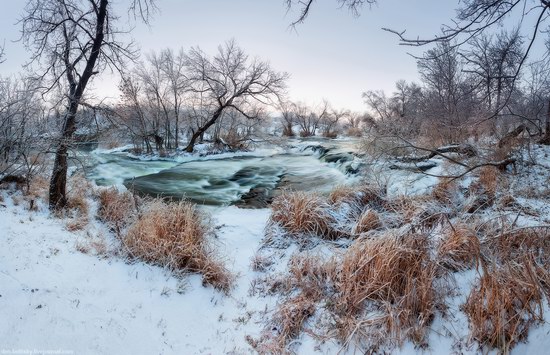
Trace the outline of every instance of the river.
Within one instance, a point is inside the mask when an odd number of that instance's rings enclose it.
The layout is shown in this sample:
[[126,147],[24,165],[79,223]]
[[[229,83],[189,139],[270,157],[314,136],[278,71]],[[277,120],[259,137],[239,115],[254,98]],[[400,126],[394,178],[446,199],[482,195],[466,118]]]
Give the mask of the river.
[[234,204],[251,207],[264,207],[272,198],[285,189],[325,193],[331,190],[334,186],[351,183],[358,180],[357,169],[360,164],[358,157],[358,139],[330,140],[318,139],[290,139],[280,146],[266,146],[250,152],[225,153],[205,156],[183,154],[168,158],[135,157],[125,152],[95,150],[86,154],[87,177],[102,186],[123,185],[141,194],[179,199],[184,198],[200,204],[211,205],[227,205]]

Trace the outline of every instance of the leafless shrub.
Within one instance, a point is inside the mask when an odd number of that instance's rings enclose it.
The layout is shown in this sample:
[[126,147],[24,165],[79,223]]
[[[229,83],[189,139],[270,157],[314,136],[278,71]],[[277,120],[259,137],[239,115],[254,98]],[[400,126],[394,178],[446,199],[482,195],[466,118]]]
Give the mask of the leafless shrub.
[[230,289],[233,281],[233,276],[216,254],[212,245],[208,238],[211,232],[209,217],[204,212],[197,209],[194,204],[185,201],[177,203],[167,203],[160,200],[156,200],[148,204],[142,215],[129,228],[127,234],[123,237],[123,242],[128,251],[130,256],[152,264],[163,266],[173,271],[187,271],[200,273],[203,277],[203,282],[227,293]]

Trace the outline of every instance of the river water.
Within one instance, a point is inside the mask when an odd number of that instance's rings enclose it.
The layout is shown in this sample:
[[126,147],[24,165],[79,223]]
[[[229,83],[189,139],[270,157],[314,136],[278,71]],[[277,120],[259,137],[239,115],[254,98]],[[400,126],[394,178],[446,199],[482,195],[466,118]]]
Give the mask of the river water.
[[286,189],[308,191],[327,192],[335,186],[353,182],[359,179],[355,171],[361,161],[357,158],[358,140],[332,140],[318,139],[300,140],[288,140],[283,146],[261,148],[251,152],[222,154],[203,156],[183,154],[172,158],[145,158],[132,156],[128,153],[97,150],[87,154],[87,176],[99,185],[123,185],[130,189],[142,194],[180,199],[185,198],[197,203],[208,205],[220,205],[239,204],[262,208],[262,203]]

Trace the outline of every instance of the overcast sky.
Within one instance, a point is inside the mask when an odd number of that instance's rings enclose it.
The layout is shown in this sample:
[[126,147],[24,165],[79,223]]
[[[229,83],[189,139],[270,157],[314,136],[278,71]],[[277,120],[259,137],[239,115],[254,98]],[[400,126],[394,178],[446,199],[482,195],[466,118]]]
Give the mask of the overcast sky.
[[[405,53],[411,48],[399,46],[395,36],[381,30],[382,26],[398,30],[406,30],[410,35],[431,36],[437,33],[442,23],[448,23],[458,2],[453,0],[384,0],[371,9],[365,8],[359,18],[353,17],[347,9],[339,9],[336,0],[317,0],[306,22],[298,26],[295,31],[288,26],[296,17],[296,13],[287,13],[283,0],[158,0],[160,12],[148,27],[139,24],[132,34],[144,53],[169,47],[175,48],[197,46],[209,53],[214,53],[218,45],[233,37],[250,55],[269,60],[275,69],[290,73],[289,89],[292,99],[315,103],[326,97],[335,107],[365,110],[360,94],[365,90],[378,89],[392,90],[394,82],[399,79],[416,80],[416,62]],[[0,65],[0,74],[16,73],[28,56],[21,44],[11,42],[18,38],[20,26],[16,22],[21,15],[26,0],[0,0],[3,4],[0,16],[0,40],[5,40],[7,61]],[[97,94],[116,96],[116,80],[105,78],[95,82]],[[112,0],[116,7],[121,6],[127,0]]]

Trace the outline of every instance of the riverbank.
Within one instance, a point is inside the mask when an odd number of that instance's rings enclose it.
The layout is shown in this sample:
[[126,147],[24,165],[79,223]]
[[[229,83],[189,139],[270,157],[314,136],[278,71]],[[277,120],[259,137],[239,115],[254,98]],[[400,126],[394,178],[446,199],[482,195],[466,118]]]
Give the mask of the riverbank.
[[[283,229],[267,229],[274,238],[265,241],[265,228],[272,215],[272,209],[240,209],[236,207],[201,207],[212,215],[214,230],[212,243],[236,279],[228,295],[204,284],[199,274],[176,275],[166,269],[127,258],[115,235],[97,219],[98,199],[81,194],[88,206],[83,213],[87,215],[87,224],[79,230],[71,215],[55,216],[50,214],[41,200],[37,198],[29,211],[29,202],[21,192],[11,188],[0,191],[0,311],[4,317],[0,327],[0,350],[53,350],[76,354],[117,353],[166,353],[247,354],[262,350],[263,340],[273,340],[284,334],[279,317],[281,309],[293,313],[293,297],[303,291],[301,284],[283,283],[301,274],[292,274],[299,260],[317,260],[321,270],[326,259],[344,257],[349,250],[358,250],[366,240],[386,239],[393,233],[406,233],[413,226],[430,240],[430,255],[437,255],[440,241],[455,228],[473,228],[486,248],[496,236],[522,229],[548,225],[550,209],[547,192],[550,164],[548,147],[534,147],[531,153],[536,160],[513,175],[478,174],[453,186],[442,185],[433,190],[429,182],[438,180],[425,176],[417,186],[427,185],[428,194],[416,193],[414,200],[403,196],[403,204],[409,203],[411,223],[401,224],[407,213],[394,211],[397,195],[365,200],[368,208],[376,211],[380,221],[376,224],[363,224],[365,236],[348,216],[352,205],[339,204],[340,197],[350,197],[343,188],[327,202],[321,199],[319,204],[331,219],[330,229],[339,232],[337,239],[326,239],[321,236],[287,236]],[[432,353],[498,353],[477,342],[463,307],[485,273],[482,267],[469,264],[466,269],[445,272],[449,294],[445,294],[445,308],[436,308],[426,327],[426,338],[419,343],[407,339],[401,344],[391,336],[381,350],[399,354]],[[331,331],[333,324],[329,301],[317,304],[283,346],[287,350],[299,353],[353,353],[363,348],[353,342],[339,342]],[[545,295],[540,303],[542,318],[531,322],[528,332],[511,350],[512,354],[543,353],[549,346],[548,300]],[[486,206],[475,205],[485,193],[474,189],[477,183],[496,187],[494,199]],[[438,222],[431,227],[427,222],[433,217]],[[324,292],[332,292],[332,286],[323,288]],[[468,212],[470,206],[477,206],[474,212]],[[330,278],[318,279],[321,285]],[[467,196],[464,191],[478,191]],[[516,246],[513,252],[523,250]]]
[[64,221],[51,216],[42,206],[38,211],[30,212],[22,205],[15,206],[12,199],[18,195],[9,196],[4,191],[4,200],[0,209],[0,224],[3,229],[0,252],[0,306],[2,317],[0,324],[0,350],[10,354],[10,349],[47,351],[60,350],[75,354],[230,353],[246,353],[249,347],[245,339],[246,335],[257,336],[263,312],[274,305],[275,299],[258,299],[247,296],[254,274],[250,269],[250,261],[257,250],[269,210],[240,210],[235,207],[220,208],[213,211],[217,232],[216,244],[233,272],[239,276],[229,298],[210,287],[202,287],[200,275],[189,275],[182,279],[175,277],[165,269],[138,262],[133,263],[109,254],[111,237],[102,225],[94,222],[81,232],[69,232]]

